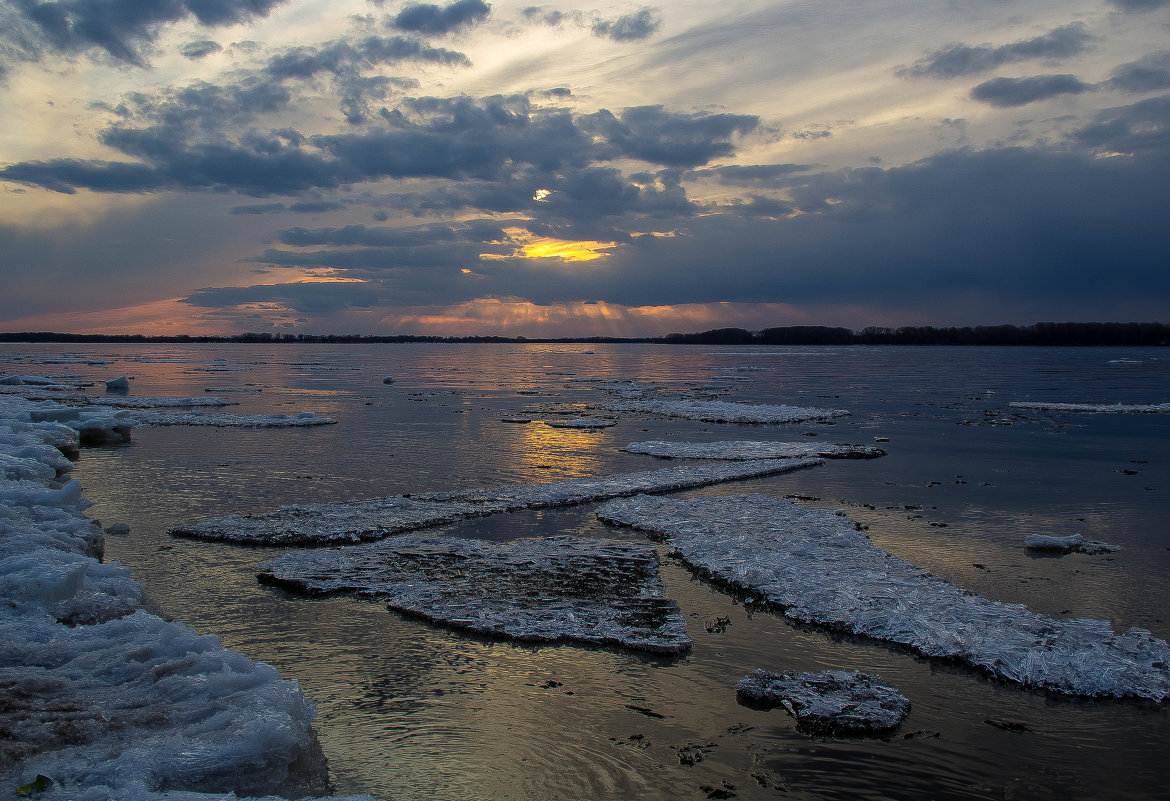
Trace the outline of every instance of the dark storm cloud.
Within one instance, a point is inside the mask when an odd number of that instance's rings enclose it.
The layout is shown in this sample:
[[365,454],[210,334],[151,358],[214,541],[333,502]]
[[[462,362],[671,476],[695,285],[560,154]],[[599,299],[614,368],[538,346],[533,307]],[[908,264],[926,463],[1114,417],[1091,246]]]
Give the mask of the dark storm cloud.
[[1138,13],[1150,11],[1170,5],[1170,0],[1107,0],[1110,4],[1126,12],[1134,13]]
[[1094,86],[1082,82],[1072,74],[1057,74],[1017,78],[1000,77],[982,83],[973,88],[971,94],[972,98],[997,107],[1012,107],[1024,105],[1064,94],[1076,94],[1092,90]]
[[213,40],[201,40],[191,42],[183,46],[180,51],[184,57],[194,60],[200,59],[205,57],[222,51],[223,47]]
[[366,284],[353,282],[313,282],[239,287],[205,288],[194,292],[181,301],[195,306],[217,308],[256,304],[279,304],[299,312],[320,314],[334,312],[347,308],[357,307],[361,308],[376,305],[380,300],[377,289]]
[[431,35],[442,35],[484,21],[490,13],[491,5],[480,0],[459,0],[446,6],[430,4],[412,4],[406,6],[388,22],[391,26],[400,30]]
[[931,52],[908,67],[901,67],[895,72],[902,77],[950,78],[992,70],[1004,64],[1037,59],[1052,59],[1065,58],[1085,52],[1094,38],[1081,23],[1073,23],[1052,30],[1041,36],[1000,46],[982,45],[974,46],[958,43]]
[[795,173],[806,172],[813,169],[813,165],[803,164],[767,164],[765,165],[730,165],[707,169],[690,171],[686,174],[686,178],[711,178],[722,184],[729,185],[758,185],[781,186],[786,177]]
[[594,35],[620,42],[640,40],[647,38],[660,29],[662,21],[659,11],[654,8],[644,7],[635,12],[621,16],[612,20],[598,19],[590,26]]
[[8,63],[16,60],[37,61],[50,51],[70,54],[101,52],[118,61],[138,66],[145,66],[153,44],[162,26],[193,17],[200,25],[213,26],[234,24],[266,15],[284,0],[56,0],[52,3],[33,0],[8,0],[0,11],[0,42],[0,57]]
[[616,155],[674,167],[693,167],[705,164],[712,159],[731,155],[735,151],[731,138],[737,134],[748,134],[759,126],[759,117],[731,114],[684,114],[665,111],[661,106],[641,106],[625,109],[618,118],[606,109],[579,119],[579,124],[583,130],[602,137]]
[[1077,130],[1072,138],[1080,146],[1089,148],[1098,153],[1107,152],[1143,155],[1159,164],[1163,177],[1170,166],[1170,94],[1141,101],[1133,105],[1104,110],[1098,113],[1094,122]]
[[1110,87],[1132,92],[1144,92],[1161,90],[1170,88],[1170,51],[1157,51],[1134,61],[1117,67],[1106,85]]
[[326,228],[308,229],[301,227],[289,228],[278,233],[277,238],[282,244],[299,247],[322,245],[342,246],[413,247],[443,242],[461,241],[470,242],[490,242],[504,239],[505,235],[499,224],[489,219],[464,223],[457,226],[437,224],[413,228],[369,227],[362,225],[351,225],[340,228]]

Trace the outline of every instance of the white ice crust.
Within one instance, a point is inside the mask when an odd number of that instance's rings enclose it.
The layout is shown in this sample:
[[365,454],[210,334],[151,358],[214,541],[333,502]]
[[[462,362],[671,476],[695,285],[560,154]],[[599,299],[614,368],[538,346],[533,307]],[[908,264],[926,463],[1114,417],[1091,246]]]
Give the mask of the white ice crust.
[[286,506],[269,513],[253,515],[234,514],[173,527],[169,533],[178,536],[261,545],[290,545],[362,542],[466,519],[512,511],[574,505],[651,492],[666,492],[785,472],[822,463],[820,459],[774,459],[710,465],[690,465],[636,473],[568,479],[556,482],[370,499],[336,503]]
[[797,728],[810,733],[839,735],[878,734],[890,731],[900,725],[910,711],[910,701],[895,688],[883,682],[875,675],[845,670],[828,670],[816,673],[774,672],[758,669],[739,681],[736,690],[738,700],[746,705],[764,707],[783,706],[797,721]]
[[1118,546],[1098,541],[1086,540],[1080,533],[1063,536],[1036,534],[1029,535],[1025,538],[1024,543],[1026,549],[1040,552],[1063,553],[1079,552],[1092,555],[1110,553],[1120,550]]
[[1068,412],[1104,413],[1170,413],[1170,403],[1152,404],[1100,404],[1015,401],[1008,404],[1013,408]]
[[576,537],[557,537],[504,544],[465,539],[410,535],[390,538],[376,544],[335,549],[294,551],[260,566],[259,580],[313,595],[344,593],[383,598],[392,609],[456,628],[524,642],[570,642],[604,646],[618,646],[657,653],[683,653],[691,646],[677,602],[667,598],[658,570],[658,558],[653,546]]
[[695,442],[644,441],[627,444],[625,450],[632,453],[645,454],[663,458],[686,458],[720,460],[743,460],[814,457],[829,458],[873,458],[885,455],[885,451],[873,446],[842,444],[821,444],[802,442],[739,441]]
[[[204,801],[236,797],[229,792],[264,794],[324,785],[320,753],[310,726],[315,711],[294,681],[282,680],[273,668],[223,648],[215,636],[202,636],[182,623],[168,621],[142,610],[142,588],[122,565],[101,563],[102,530],[81,513],[89,504],[82,495],[80,482],[66,478],[71,465],[58,448],[78,448],[80,416],[63,422],[33,420],[38,403],[0,396],[0,595],[0,687],[5,697],[0,712],[0,797],[15,797],[16,790],[43,775],[52,781],[33,796],[41,801],[164,801]],[[301,769],[317,773],[307,785],[294,774]]]
[[789,423],[813,420],[823,420],[850,415],[848,411],[840,410],[782,405],[752,404],[727,401],[669,400],[614,400],[600,404],[601,408],[616,412],[633,412],[710,422],[723,422],[757,424]]
[[556,428],[594,429],[614,426],[616,421],[593,418],[582,418],[581,417],[566,419],[553,419],[545,421],[548,426]]
[[1105,619],[1059,619],[1037,614],[1020,605],[1000,603],[963,590],[874,546],[861,530],[842,515],[757,495],[744,496],[680,499],[643,496],[609,502],[597,514],[607,522],[634,527],[665,540],[688,565],[715,580],[758,595],[761,601],[779,606],[787,618],[904,645],[923,655],[963,663],[1005,680],[1058,693],[1098,697],[1141,697],[1161,701],[1170,697],[1170,645],[1139,628],[1117,635]]

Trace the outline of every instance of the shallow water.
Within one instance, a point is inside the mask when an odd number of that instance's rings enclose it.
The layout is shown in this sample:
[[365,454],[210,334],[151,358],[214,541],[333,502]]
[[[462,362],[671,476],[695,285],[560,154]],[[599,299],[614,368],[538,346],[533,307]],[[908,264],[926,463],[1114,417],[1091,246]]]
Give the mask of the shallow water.
[[[977,593],[1053,615],[1105,617],[1119,630],[1136,625],[1170,638],[1170,535],[1163,515],[1170,499],[1170,415],[1062,414],[1008,409],[1009,401],[1160,403],[1170,400],[1170,356],[1158,349],[908,348],[747,348],[620,345],[451,345],[265,346],[0,345],[0,371],[46,374],[70,373],[97,380],[132,374],[132,395],[205,395],[204,387],[246,386],[264,391],[222,395],[241,404],[224,412],[315,412],[341,420],[338,425],[301,430],[139,429],[129,447],[83,450],[75,472],[103,522],[129,522],[131,534],[107,539],[107,558],[130,564],[157,608],[296,678],[318,705],[317,726],[338,791],[392,798],[773,798],[1164,798],[1161,757],[1170,738],[1168,705],[1069,699],[1023,690],[881,645],[790,626],[775,614],[751,611],[668,559],[662,566],[667,592],[680,603],[696,647],[675,661],[570,646],[532,647],[476,638],[390,613],[379,603],[345,598],[305,599],[255,582],[255,566],[282,551],[171,539],[165,530],[176,523],[233,512],[267,511],[280,505],[636,471],[677,464],[620,450],[636,440],[804,439],[867,444],[886,436],[884,459],[830,461],[819,467],[689,493],[799,495],[867,524],[874,543]],[[856,668],[878,673],[912,700],[911,715],[889,739],[818,739],[799,735],[783,710],[754,711],[735,704],[735,682],[756,667],[801,670]],[[500,422],[506,416],[603,415],[600,390],[574,379],[634,379],[702,397],[849,409],[853,415],[827,423],[745,426],[622,415],[616,426],[595,432]],[[469,520],[438,531],[499,541],[557,533],[632,539],[634,532],[603,527],[587,506]],[[1022,548],[1024,535],[1074,533],[1123,546],[1112,556],[1033,557]],[[113,360],[109,366],[39,364],[66,352]],[[707,623],[730,618],[725,632]]]

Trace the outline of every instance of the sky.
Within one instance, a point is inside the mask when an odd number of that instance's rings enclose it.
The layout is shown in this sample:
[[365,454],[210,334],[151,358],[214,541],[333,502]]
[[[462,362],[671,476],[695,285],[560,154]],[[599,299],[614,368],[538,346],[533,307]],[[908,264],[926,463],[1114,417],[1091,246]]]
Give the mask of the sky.
[[350,0],[0,0],[0,331],[173,334],[293,333],[548,336],[651,336],[724,327],[1028,324],[1043,321],[1170,321],[1170,0],[757,0],[606,3]]

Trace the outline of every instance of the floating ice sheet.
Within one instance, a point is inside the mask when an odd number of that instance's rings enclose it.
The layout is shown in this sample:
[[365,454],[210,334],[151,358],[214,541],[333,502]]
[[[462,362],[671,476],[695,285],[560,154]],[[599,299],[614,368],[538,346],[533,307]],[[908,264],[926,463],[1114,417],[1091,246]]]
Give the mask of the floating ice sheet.
[[846,444],[819,444],[802,442],[737,441],[693,442],[644,441],[631,443],[626,446],[626,451],[666,458],[689,458],[719,460],[743,460],[810,457],[833,458],[874,458],[886,455],[884,451],[878,447]]
[[199,397],[97,397],[84,399],[92,405],[115,407],[129,409],[183,408],[192,407],[220,407],[232,405],[237,405],[237,401],[229,401],[215,396],[203,396]]
[[582,418],[581,417],[566,419],[554,419],[545,421],[549,427],[559,428],[595,429],[614,426],[616,421],[593,418]]
[[233,514],[175,527],[169,532],[174,535],[211,540],[267,545],[289,545],[361,542],[471,518],[524,509],[573,505],[650,492],[666,492],[779,473],[820,464],[820,459],[753,460],[739,463],[674,467],[655,471],[569,479],[556,482],[361,500],[340,503],[286,506],[270,513],[254,515]]
[[1170,413],[1170,403],[1152,404],[1100,404],[1016,401],[1008,403],[1011,408],[1067,412],[1105,413]]
[[758,669],[739,681],[736,688],[738,700],[746,705],[767,708],[782,706],[797,720],[797,729],[816,734],[875,734],[887,732],[899,726],[910,711],[910,701],[895,688],[882,682],[879,677],[857,671],[829,670],[816,673],[774,672]]
[[759,595],[761,600],[780,606],[787,618],[901,644],[927,656],[963,662],[1006,680],[1059,693],[1100,697],[1140,697],[1163,700],[1170,696],[1170,646],[1140,628],[1116,635],[1107,621],[1095,619],[1057,619],[1034,613],[1022,606],[992,601],[958,588],[872,545],[865,534],[843,516],[757,495],[679,500],[645,496],[609,502],[597,514],[606,522],[631,526],[665,539],[687,564],[716,580]]
[[1087,540],[1080,534],[1075,534],[1064,536],[1058,536],[1038,534],[1027,535],[1024,541],[1025,548],[1033,551],[1063,554],[1077,552],[1094,555],[1114,552],[1120,550],[1118,546],[1098,541]]
[[0,797],[6,798],[41,775],[50,779],[30,789],[43,801],[194,801],[226,798],[224,794],[325,791],[327,779],[320,751],[310,727],[314,709],[295,682],[281,679],[273,668],[223,648],[217,639],[142,611],[143,592],[124,566],[99,563],[103,542],[101,529],[81,513],[88,505],[77,480],[62,479],[61,447],[76,449],[78,432],[54,420],[35,421],[32,414],[45,406],[0,396],[0,597],[0,732]]
[[601,408],[617,412],[635,412],[708,422],[723,422],[756,424],[789,423],[811,420],[822,420],[848,415],[849,411],[784,405],[753,404],[725,401],[675,400],[615,400],[600,404]]
[[502,544],[455,538],[400,536],[371,545],[327,550],[294,551],[260,566],[259,580],[309,594],[350,593],[365,597],[384,597],[390,608],[437,623],[524,642],[571,642],[624,647],[657,653],[682,653],[691,647],[677,603],[665,597],[655,550],[644,545],[574,537],[559,537]]
[[134,412],[134,419],[139,425],[152,427],[185,425],[192,426],[268,428],[305,427],[336,424],[337,420],[310,412],[303,412],[294,415],[284,414],[261,414],[237,415],[216,413],[182,412],[167,412],[151,410]]

